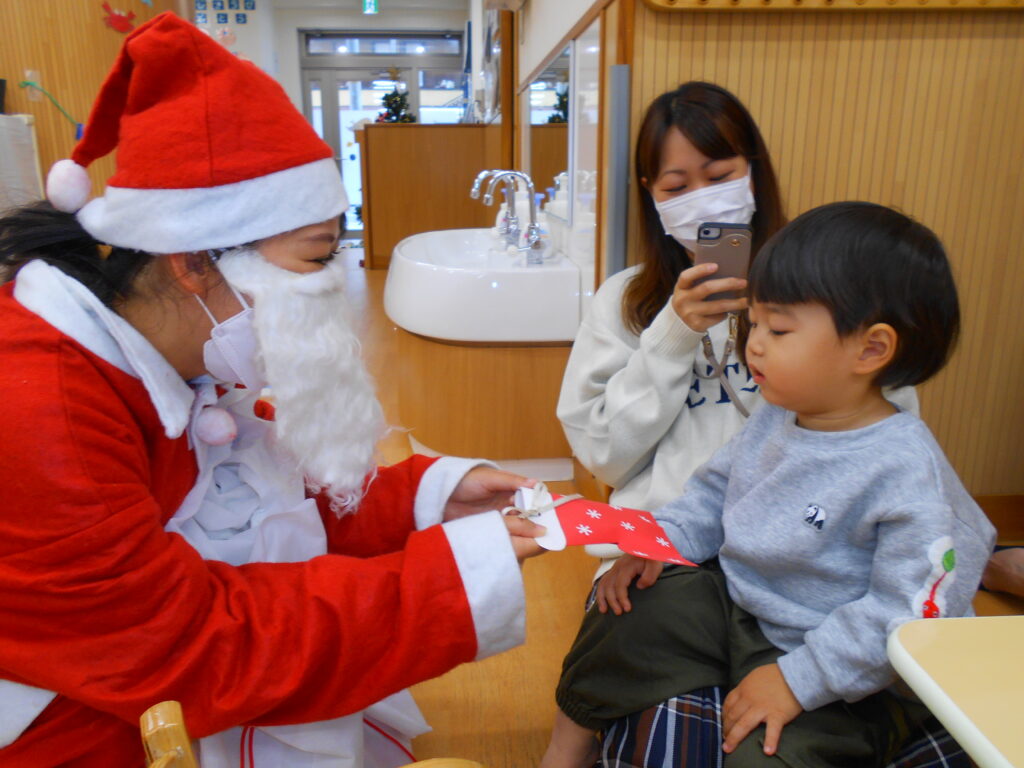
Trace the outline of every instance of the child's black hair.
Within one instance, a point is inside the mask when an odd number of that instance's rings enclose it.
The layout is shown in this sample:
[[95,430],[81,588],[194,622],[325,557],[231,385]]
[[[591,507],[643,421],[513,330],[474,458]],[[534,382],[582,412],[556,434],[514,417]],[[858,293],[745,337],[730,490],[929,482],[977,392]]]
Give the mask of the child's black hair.
[[839,202],[820,206],[797,217],[768,241],[753,264],[749,277],[749,292],[753,302],[785,304],[818,303],[829,309],[840,338],[877,323],[889,323],[898,334],[897,348],[892,360],[873,380],[879,386],[896,387],[920,384],[938,372],[946,363],[958,337],[960,321],[958,297],[948,258],[939,239],[931,230],[898,211],[869,202]]

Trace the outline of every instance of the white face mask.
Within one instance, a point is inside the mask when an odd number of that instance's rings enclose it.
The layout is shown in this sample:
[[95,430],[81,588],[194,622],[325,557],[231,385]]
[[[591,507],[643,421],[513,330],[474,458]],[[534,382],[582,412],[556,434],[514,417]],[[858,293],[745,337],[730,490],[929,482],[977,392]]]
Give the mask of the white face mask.
[[692,253],[695,249],[699,228],[702,224],[710,222],[738,224],[749,224],[756,209],[749,174],[739,179],[709,186],[654,204],[666,233],[671,236]]
[[221,382],[242,384],[249,390],[260,392],[267,383],[259,359],[259,345],[253,321],[253,310],[239,293],[229,285],[243,307],[242,311],[219,324],[201,298],[196,294],[197,299],[213,323],[210,339],[205,342],[203,350],[204,364],[209,374]]

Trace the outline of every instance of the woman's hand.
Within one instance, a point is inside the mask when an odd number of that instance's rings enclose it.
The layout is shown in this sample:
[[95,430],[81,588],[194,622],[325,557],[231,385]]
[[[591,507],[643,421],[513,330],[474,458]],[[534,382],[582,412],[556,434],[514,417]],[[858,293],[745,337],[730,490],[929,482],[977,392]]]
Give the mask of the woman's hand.
[[616,560],[611,569],[600,578],[597,587],[596,598],[599,611],[605,614],[610,607],[615,616],[631,610],[631,604],[628,598],[628,589],[633,580],[637,579],[637,589],[644,589],[654,584],[664,567],[663,563],[638,557],[628,554],[624,554]]
[[510,535],[512,545],[520,565],[529,557],[533,557],[547,551],[538,544],[534,539],[546,533],[546,528],[516,515],[504,515],[503,519]]
[[515,490],[523,486],[532,487],[537,483],[534,479],[485,466],[478,466],[467,472],[450,496],[445,506],[442,518],[445,522],[473,514],[494,510],[499,510],[511,504]]
[[723,751],[730,754],[748,734],[763,722],[767,726],[763,749],[766,755],[775,755],[783,727],[804,710],[793,694],[778,665],[774,663],[755,668],[726,696],[722,707],[724,738]]
[[995,552],[989,560],[982,577],[982,583],[987,589],[1005,592],[1019,596],[1024,597],[1024,547],[1012,547]]
[[748,281],[738,278],[722,278],[710,280],[695,286],[694,282],[716,272],[719,266],[713,262],[694,266],[681,272],[671,298],[671,305],[683,322],[695,332],[703,333],[723,319],[728,312],[747,310],[748,302],[745,297],[734,299],[720,299],[712,301],[705,301],[707,296],[724,291],[744,291]]

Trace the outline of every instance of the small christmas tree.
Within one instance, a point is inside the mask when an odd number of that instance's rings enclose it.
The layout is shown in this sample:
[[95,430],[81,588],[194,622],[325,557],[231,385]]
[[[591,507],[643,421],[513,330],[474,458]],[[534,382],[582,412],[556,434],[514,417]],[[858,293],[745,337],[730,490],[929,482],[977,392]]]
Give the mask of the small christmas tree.
[[556,102],[554,107],[555,113],[549,116],[547,123],[568,123],[568,112],[569,106],[568,102],[569,96],[567,84],[559,83],[556,87]]
[[400,91],[397,82],[395,88],[391,93],[384,96],[382,100],[386,110],[379,113],[376,122],[381,123],[416,123],[416,117],[409,111],[408,96],[404,91]]

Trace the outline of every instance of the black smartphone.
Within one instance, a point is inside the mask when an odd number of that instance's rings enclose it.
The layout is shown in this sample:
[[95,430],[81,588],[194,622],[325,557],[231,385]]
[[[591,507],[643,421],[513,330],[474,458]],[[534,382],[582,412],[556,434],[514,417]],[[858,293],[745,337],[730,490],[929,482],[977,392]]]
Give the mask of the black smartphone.
[[[749,225],[718,222],[708,222],[700,224],[694,257],[694,265],[709,263],[717,263],[719,268],[714,274],[696,281],[695,285],[707,280],[731,277],[746,279],[749,267],[752,238],[752,231]],[[734,291],[725,291],[709,295],[705,300],[733,299],[741,295]]]

